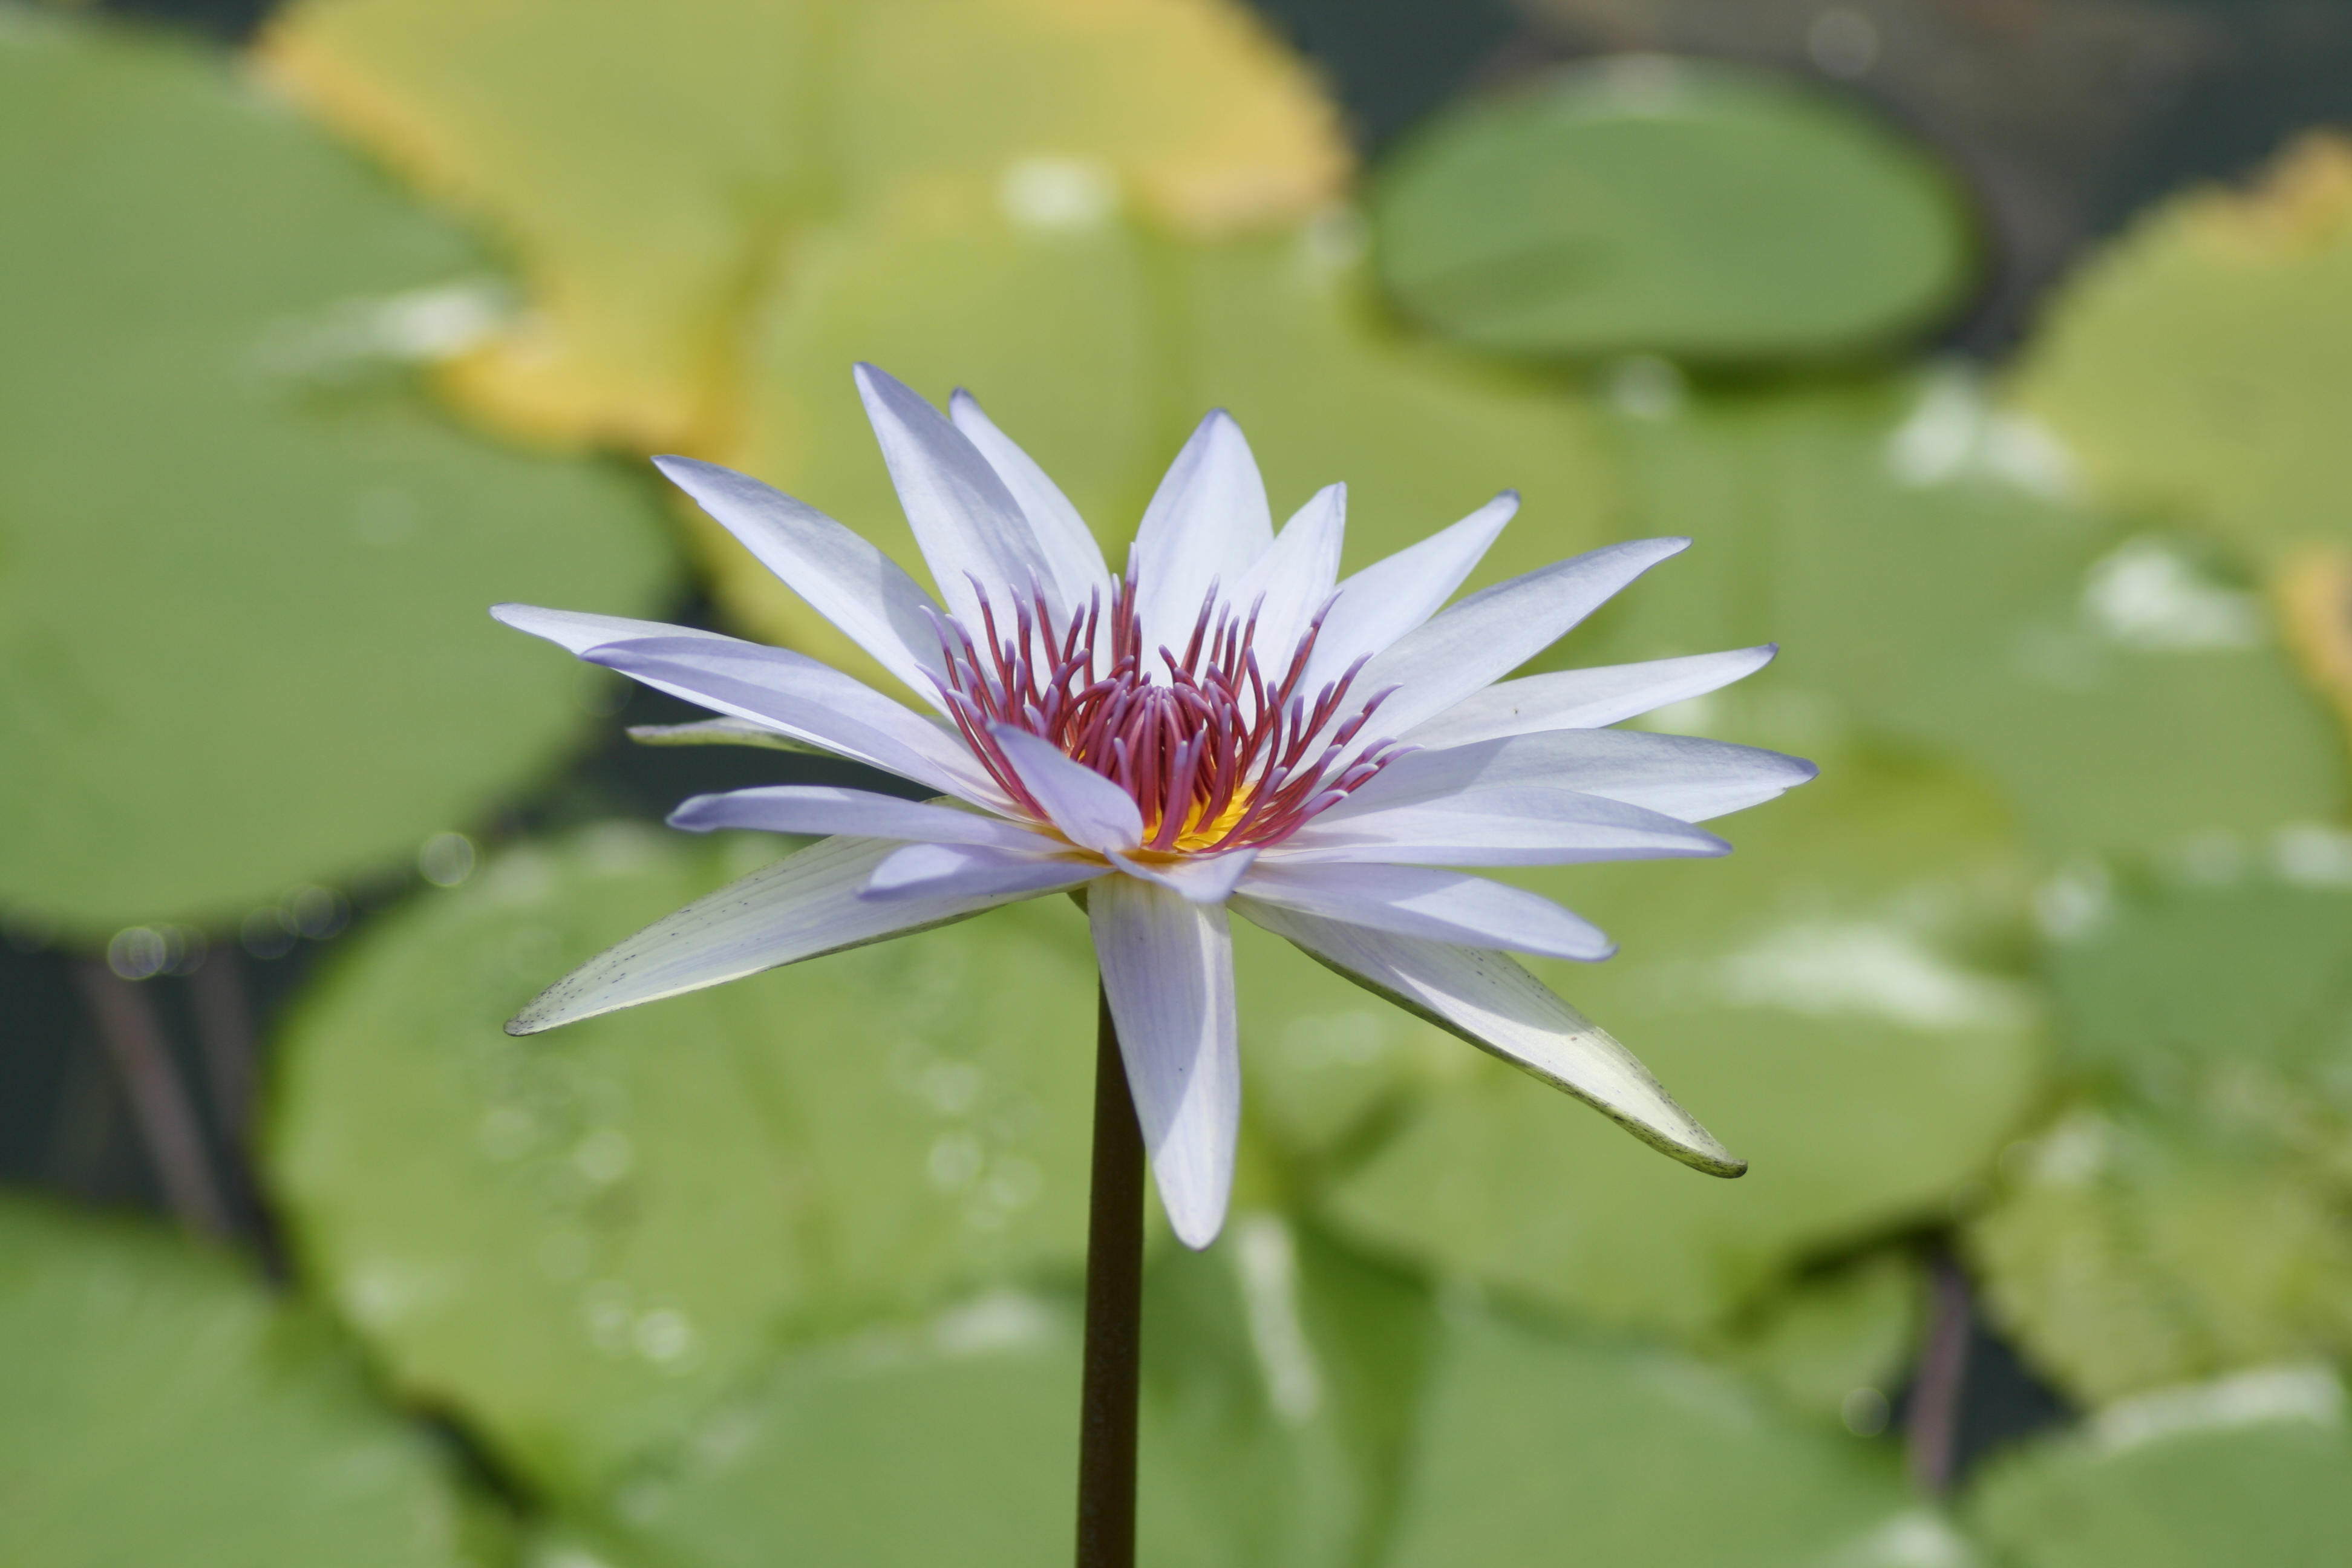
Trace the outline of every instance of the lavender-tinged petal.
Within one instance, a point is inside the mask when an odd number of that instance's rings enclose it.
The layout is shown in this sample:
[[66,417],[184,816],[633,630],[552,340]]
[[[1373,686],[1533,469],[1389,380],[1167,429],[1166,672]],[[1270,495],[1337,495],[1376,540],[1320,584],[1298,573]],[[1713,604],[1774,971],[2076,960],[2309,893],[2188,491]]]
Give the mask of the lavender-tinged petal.
[[1323,624],[1306,683],[1308,689],[1318,689],[1359,658],[1379,653],[1429,620],[1468,576],[1520,505],[1517,491],[1504,491],[1469,516],[1433,535],[1363,569],[1338,585],[1338,596]]
[[712,464],[681,457],[655,458],[655,465],[799,596],[923,700],[937,703],[933,675],[945,669],[929,613],[936,609],[932,600],[908,574],[873,544],[822,512],[754,479]]
[[1607,546],[1486,588],[1457,603],[1371,658],[1359,677],[1356,689],[1369,693],[1397,687],[1380,710],[1381,733],[1392,736],[1454,706],[1544,649],[1649,567],[1687,547],[1688,540],[1670,538],[1631,542]]
[[1229,585],[1238,582],[1273,542],[1271,513],[1257,467],[1238,426],[1223,410],[1214,410],[1203,419],[1174,461],[1149,505],[1139,526],[1131,558],[1138,574],[1139,610],[1146,651],[1165,644],[1180,649],[1190,634],[1213,581]]
[[1265,856],[1285,863],[1378,862],[1464,866],[1556,864],[1632,858],[1708,857],[1728,852],[1726,842],[1679,819],[1616,801],[1542,786],[1503,786],[1404,804],[1358,808],[1353,797],[1317,817]]
[[1074,610],[1087,604],[1097,591],[1108,599],[1112,581],[1097,540],[1071,502],[1039,465],[991,422],[971,395],[959,389],[950,398],[950,421],[971,440],[1013,495],[1030,523],[1040,548],[1051,563],[1063,605]]
[[816,836],[849,835],[867,837],[993,847],[1015,851],[1045,852],[1060,847],[1028,827],[995,816],[866,791],[831,786],[780,785],[696,795],[684,803],[667,819],[671,826],[698,832],[730,828]]
[[968,437],[910,389],[869,363],[856,366],[856,384],[910,526],[944,602],[969,628],[980,626],[978,579],[1002,614],[1029,594],[1033,580],[1061,608],[1055,568],[1016,499]]
[[866,899],[883,901],[951,897],[1024,897],[1072,888],[1108,874],[1107,863],[1077,858],[1067,851],[1055,855],[993,847],[930,843],[908,844],[880,862],[861,892]]
[[1258,606],[1254,646],[1262,667],[1277,680],[1288,669],[1297,644],[1313,616],[1332,597],[1343,540],[1347,493],[1345,485],[1334,484],[1319,491],[1288,521],[1271,546],[1224,597],[1237,615],[1246,617]]
[[1213,856],[1191,858],[1171,862],[1152,863],[1127,854],[1113,853],[1108,857],[1123,872],[1171,889],[1192,901],[1206,904],[1222,903],[1234,890],[1258,855],[1255,849],[1241,849]]
[[1817,776],[1814,763],[1774,752],[1697,738],[1630,731],[1570,729],[1510,736],[1444,749],[1417,751],[1396,759],[1334,811],[1340,818],[1398,805],[1433,803],[1496,790],[1555,790],[1620,802],[1688,822],[1702,821],[1764,802]]
[[1683,1109],[1624,1047],[1567,1005],[1506,954],[1378,931],[1269,905],[1243,896],[1233,906],[1247,919],[1286,938],[1328,966],[1392,1002],[1591,1105],[1661,1151],[1701,1171],[1722,1176],[1739,1176],[1747,1167]]
[[1442,748],[1540,731],[1600,728],[1717,689],[1759,669],[1776,655],[1777,644],[1624,665],[1563,670],[1502,682],[1475,693],[1399,738],[1424,747]]
[[833,837],[804,848],[662,919],[565,976],[534,1000],[506,1026],[509,1034],[531,1034],[602,1014],[719,984],[764,970],[959,920],[1027,893],[960,894],[883,903],[859,897],[877,864],[901,847],[894,841]]
[[687,626],[503,602],[490,607],[490,615],[500,623],[559,645],[576,656],[583,656],[594,647],[631,640],[694,638],[730,644],[739,639]]
[[1301,864],[1273,861],[1255,867],[1241,884],[1240,893],[1260,903],[1395,934],[1471,947],[1501,949],[1585,962],[1603,960],[1612,954],[1615,946],[1600,929],[1549,900],[1522,889],[1450,870],[1390,864]]
[[1209,1246],[1221,1227],[1230,1194],[1238,1129],[1240,1085],[1230,931],[1223,907],[1194,903],[1164,888],[1127,877],[1111,877],[1088,890],[1089,919],[1102,979],[1160,1198],[1180,1241],[1196,1249]]
[[1023,784],[1060,830],[1077,845],[1097,851],[1129,850],[1140,845],[1143,828],[1140,815],[1133,798],[1115,783],[1065,755],[1047,742],[1008,726],[995,725],[990,731]]
[[699,705],[774,728],[831,751],[994,809],[1008,804],[957,736],[852,679],[801,654],[731,639],[661,638],[609,644],[590,649],[584,658]]

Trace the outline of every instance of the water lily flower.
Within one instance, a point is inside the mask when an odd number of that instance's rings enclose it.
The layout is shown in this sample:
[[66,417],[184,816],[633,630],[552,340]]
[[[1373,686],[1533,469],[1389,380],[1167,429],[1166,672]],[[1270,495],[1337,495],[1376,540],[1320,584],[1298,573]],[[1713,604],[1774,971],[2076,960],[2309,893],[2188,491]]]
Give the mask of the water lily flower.
[[1763,801],[1814,775],[1811,763],[1751,747],[1603,727],[1727,684],[1764,665],[1772,647],[1502,679],[1686,540],[1613,543],[1449,602],[1517,509],[1508,491],[1418,544],[1339,580],[1345,487],[1320,490],[1278,532],[1243,432],[1222,410],[1202,420],[1150,500],[1120,574],[1044,470],[959,391],[946,416],[895,379],[861,364],[856,383],[939,596],[846,526],[756,480],[706,462],[660,458],[659,468],[804,600],[930,707],[923,713],[804,655],[687,627],[509,604],[493,612],[506,623],[719,714],[687,738],[772,740],[853,760],[914,784],[932,799],[792,784],[693,797],[670,818],[677,826],[821,836],[820,840],[658,922],[559,981],[508,1026],[525,1034],[966,917],[1011,901],[1079,889],[1162,1206],[1183,1242],[1203,1247],[1222,1226],[1234,1159],[1241,1086],[1229,918],[1237,913],[1382,996],[1587,1101],[1670,1155],[1719,1175],[1745,1169],[1618,1042],[1568,1006],[1507,953],[1598,961],[1612,951],[1603,932],[1551,900],[1456,868],[1722,854],[1728,846],[1694,824]]

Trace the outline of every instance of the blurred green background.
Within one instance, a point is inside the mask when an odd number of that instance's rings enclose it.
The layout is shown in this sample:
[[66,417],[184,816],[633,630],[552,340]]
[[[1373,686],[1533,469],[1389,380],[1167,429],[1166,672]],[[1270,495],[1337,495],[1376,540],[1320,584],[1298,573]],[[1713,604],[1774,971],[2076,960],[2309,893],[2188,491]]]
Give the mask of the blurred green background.
[[677,450],[750,469],[913,557],[846,372],[872,358],[936,399],[969,384],[1117,543],[1199,412],[1225,405],[1249,431],[1278,507],[1345,479],[1359,565],[1517,486],[1528,501],[1481,583],[1620,537],[1685,532],[1696,545],[1537,661],[1539,668],[1781,642],[1768,671],[1654,721],[1815,757],[1821,781],[1727,829],[1731,860],[1528,872],[1622,942],[1606,965],[1539,964],[1754,1166],[1711,1183],[1247,930],[1238,933],[1246,1120],[1234,1221],[1205,1255],[1155,1238],[1149,1274],[1142,1534],[1149,1564],[2026,1568],[2340,1563],[2352,1529],[2352,7],[2284,0],[254,0],[0,7],[0,1564],[599,1568],[1053,1562],[1068,1542],[1093,983],[1082,919],[1053,900],[521,1041],[498,1024],[564,967],[789,847],[661,829],[686,794],[857,769],[776,752],[631,748],[623,727],[688,715],[489,623],[505,598],[686,621],[790,643],[887,680],[652,478],[645,455]]

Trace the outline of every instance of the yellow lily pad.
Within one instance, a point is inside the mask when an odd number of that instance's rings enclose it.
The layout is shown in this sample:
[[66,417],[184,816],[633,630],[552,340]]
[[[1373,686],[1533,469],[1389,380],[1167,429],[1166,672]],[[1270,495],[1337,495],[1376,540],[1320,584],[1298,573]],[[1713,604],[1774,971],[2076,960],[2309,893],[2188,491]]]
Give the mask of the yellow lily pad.
[[453,390],[498,423],[559,439],[675,447],[728,425],[740,313],[801,228],[938,182],[1002,182],[1015,202],[1049,209],[1122,197],[1176,231],[1211,233],[1291,217],[1329,199],[1348,169],[1333,114],[1296,61],[1222,0],[604,0],[589,10],[562,0],[307,0],[274,23],[261,47],[272,72],[306,105],[426,189],[478,218],[511,251],[530,293],[530,313],[452,372]]

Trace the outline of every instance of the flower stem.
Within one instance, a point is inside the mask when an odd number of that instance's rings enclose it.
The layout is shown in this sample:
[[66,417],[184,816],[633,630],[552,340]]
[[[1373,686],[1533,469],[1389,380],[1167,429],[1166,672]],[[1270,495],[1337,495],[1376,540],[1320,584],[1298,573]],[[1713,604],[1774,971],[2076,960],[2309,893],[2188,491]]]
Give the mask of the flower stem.
[[1144,1149],[1107,994],[1098,992],[1098,1032],[1087,1265],[1078,1489],[1076,1568],[1131,1568],[1135,1559],[1137,1422],[1140,1341]]

